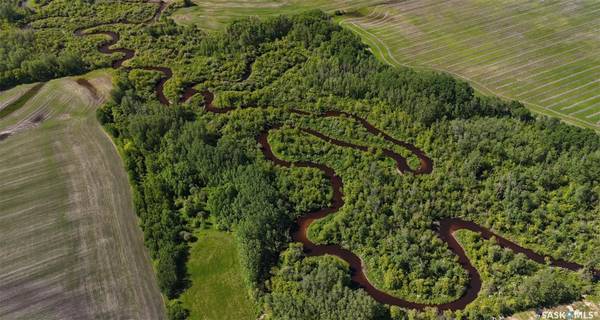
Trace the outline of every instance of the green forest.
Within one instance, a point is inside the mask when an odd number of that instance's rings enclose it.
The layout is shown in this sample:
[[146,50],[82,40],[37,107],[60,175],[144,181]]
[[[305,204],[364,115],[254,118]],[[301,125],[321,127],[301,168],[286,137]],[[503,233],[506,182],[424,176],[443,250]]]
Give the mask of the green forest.
[[[99,120],[116,143],[125,162],[134,192],[134,203],[162,292],[167,300],[169,319],[185,319],[190,313],[177,298],[190,286],[186,266],[194,232],[212,220],[218,229],[234,232],[248,295],[269,319],[484,319],[600,295],[600,285],[593,275],[600,267],[600,137],[596,132],[530,113],[522,104],[478,95],[469,85],[446,74],[391,67],[377,60],[356,34],[335,24],[329,15],[316,10],[292,16],[239,19],[220,32],[205,32],[193,26],[179,26],[167,17],[170,11],[188,2],[177,0],[156,17],[157,3],[134,1],[55,0],[38,2],[34,7],[19,7],[19,0],[0,3],[0,89],[108,67],[122,54],[102,54],[97,48],[109,39],[104,35],[76,36],[76,30],[117,32],[120,36],[113,48],[128,48],[136,52],[116,73],[111,101],[96,112]],[[438,220],[455,216],[473,222],[538,253],[585,266],[578,272],[536,263],[470,231],[457,231],[456,236],[484,282],[477,298],[463,310],[409,309],[381,304],[351,281],[349,264],[332,256],[307,257],[299,243],[293,243],[290,234],[297,218],[331,204],[334,192],[325,174],[316,168],[277,165],[265,157],[256,137],[271,128],[268,140],[276,157],[292,162],[310,161],[332,168],[343,182],[344,204],[339,211],[311,224],[308,236],[317,244],[337,244],[360,257],[369,280],[382,291],[411,302],[433,305],[454,301],[466,293],[470,276],[435,230]],[[342,111],[366,120],[384,133],[418,147],[434,162],[431,174],[401,174],[384,150],[401,154],[412,169],[419,167],[419,158],[409,150],[370,133],[352,116],[321,117],[326,111]],[[167,67],[174,74],[163,84],[168,106],[156,100],[156,86],[165,75],[146,67]],[[306,132],[309,128],[326,136],[368,147],[367,152],[335,145]],[[193,86],[195,94],[189,99],[183,94]],[[213,112],[205,108],[211,98],[214,93]]]

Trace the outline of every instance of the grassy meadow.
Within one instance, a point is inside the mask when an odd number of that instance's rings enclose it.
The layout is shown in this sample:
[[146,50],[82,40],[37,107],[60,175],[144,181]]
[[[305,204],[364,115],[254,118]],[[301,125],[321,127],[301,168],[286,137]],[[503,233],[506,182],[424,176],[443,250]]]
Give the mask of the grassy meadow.
[[481,92],[520,101],[536,112],[560,118],[570,123],[598,130],[600,126],[600,65],[598,32],[600,13],[600,3],[592,0],[577,1],[573,0],[530,1],[459,0],[455,1],[434,0],[378,1],[361,0],[331,1],[314,0],[306,1],[272,1],[262,0],[216,1],[194,0],[197,6],[181,9],[174,16],[179,23],[194,23],[206,29],[218,29],[227,22],[238,17],[251,15],[262,16],[295,12],[316,7],[328,12],[345,11],[346,15],[336,19],[344,26],[358,33],[381,60],[393,65],[438,70],[468,81]]
[[[0,118],[0,224],[0,319],[113,319],[117,318],[160,319],[164,316],[164,307],[142,239],[134,210],[128,179],[118,152],[95,118],[95,109],[105,101],[112,86],[110,74],[98,71],[83,77],[63,78],[47,82],[36,92],[31,92],[32,85],[22,86],[0,93],[0,105],[8,106],[18,100],[21,105]],[[90,84],[89,88],[81,85],[84,79]]]
[[256,319],[255,309],[248,294],[247,289],[243,282],[242,274],[234,239],[232,234],[211,229],[202,229],[195,234],[199,238],[192,246],[190,252],[190,258],[187,265],[189,275],[192,285],[180,298],[186,308],[191,311],[189,320],[244,320]]
[[271,0],[237,0],[233,1],[225,0],[218,0],[214,1],[204,0],[193,0],[195,6],[180,9],[172,15],[176,22],[183,24],[195,24],[206,30],[215,30],[223,28],[230,22],[238,18],[249,16],[272,16],[282,14],[291,14],[300,12],[311,9],[319,9],[331,12],[338,10],[354,10],[382,2],[381,0],[281,0],[277,1]]

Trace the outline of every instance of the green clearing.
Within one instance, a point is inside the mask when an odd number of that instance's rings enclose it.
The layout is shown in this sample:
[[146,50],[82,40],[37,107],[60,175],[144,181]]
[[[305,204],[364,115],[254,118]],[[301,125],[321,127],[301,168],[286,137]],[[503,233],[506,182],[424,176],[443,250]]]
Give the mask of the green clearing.
[[256,319],[255,309],[248,295],[248,290],[243,282],[239,258],[234,239],[232,234],[212,229],[204,229],[196,233],[198,240],[191,247],[189,260],[187,264],[188,271],[192,285],[180,298],[186,308],[190,310],[190,320],[206,319],[233,320]]
[[[128,179],[116,149],[95,118],[95,109],[104,102],[112,85],[110,75],[104,71],[97,71],[83,77],[97,89],[96,96],[76,82],[78,78],[63,78],[50,81],[39,91],[24,101],[21,107],[0,120],[0,131],[6,135],[0,142],[0,250],[2,257],[0,264],[0,319],[131,318],[162,319],[164,312],[162,301],[143,243],[134,211]],[[2,97],[15,97],[23,94],[25,85],[2,93]]]
[[597,53],[600,48],[600,39],[596,37],[600,12],[598,1],[578,1],[568,0],[536,2],[482,0],[461,0],[450,3],[440,0],[376,1],[267,1],[263,0],[245,1],[215,1],[195,0],[196,6],[179,10],[174,16],[179,23],[194,23],[205,29],[217,29],[237,17],[252,15],[262,16],[296,12],[311,8],[318,8],[330,12],[343,9],[348,14],[336,19],[344,26],[359,34],[381,60],[392,65],[436,70],[449,73],[470,83],[483,94],[492,94],[507,99],[517,99],[538,113],[560,118],[570,123],[598,130],[600,126],[600,60]]

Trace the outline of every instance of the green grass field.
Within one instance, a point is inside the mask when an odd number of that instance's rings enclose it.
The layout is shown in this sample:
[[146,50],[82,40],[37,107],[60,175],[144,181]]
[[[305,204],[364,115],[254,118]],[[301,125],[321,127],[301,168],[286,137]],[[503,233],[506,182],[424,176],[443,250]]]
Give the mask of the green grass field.
[[232,1],[226,0],[217,0],[213,1],[205,0],[193,0],[196,6],[180,9],[172,16],[176,22],[183,24],[194,24],[199,25],[202,29],[213,30],[223,28],[227,23],[237,18],[249,16],[270,16],[282,14],[292,14],[311,9],[319,9],[331,12],[338,10],[353,10],[383,2],[380,0],[236,0]]
[[255,309],[249,297],[241,275],[241,267],[238,261],[238,256],[234,240],[231,234],[210,229],[205,229],[197,233],[198,240],[193,245],[190,251],[190,258],[187,265],[192,285],[180,298],[186,308],[191,311],[190,320],[233,320],[256,319]]
[[175,15],[176,21],[183,23],[195,23],[204,28],[215,29],[236,17],[252,15],[261,16],[296,12],[310,8],[318,8],[329,12],[343,10],[350,14],[338,19],[342,25],[358,33],[380,59],[390,64],[443,71],[468,81],[482,93],[496,95],[506,99],[519,99],[534,111],[559,118],[571,123],[600,130],[600,39],[598,35],[600,16],[600,2],[592,0],[552,0],[548,1],[486,0],[416,0],[394,1],[344,0],[274,1],[259,0],[219,1],[195,0],[197,6],[180,10]]
[[600,4],[596,1],[490,1],[459,0],[451,2],[436,0],[410,0],[391,4],[381,5],[363,9],[358,17],[347,17],[341,20],[342,24],[359,33],[381,58],[392,64],[429,68],[450,73],[466,80],[482,91],[510,99],[520,100],[536,111],[562,118],[570,122],[600,130],[600,57],[600,40],[597,36],[600,18]]
[[22,105],[0,119],[0,212],[0,319],[113,319],[120,318],[143,319],[161,319],[164,315],[164,306],[143,242],[134,210],[128,179],[118,152],[95,118],[95,109],[104,102],[112,85],[110,75],[100,70],[84,77],[95,90],[83,87],[77,82],[81,78],[62,78],[45,83],[37,93],[24,96],[32,86],[25,85],[0,93],[0,105],[7,105],[23,96]]

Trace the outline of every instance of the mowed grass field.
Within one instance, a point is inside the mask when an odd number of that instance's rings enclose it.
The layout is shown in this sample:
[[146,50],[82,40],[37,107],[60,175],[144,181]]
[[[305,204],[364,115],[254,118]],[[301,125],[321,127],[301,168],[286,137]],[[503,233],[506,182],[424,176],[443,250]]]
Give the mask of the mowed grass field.
[[191,312],[189,320],[251,320],[257,318],[256,310],[252,303],[242,277],[236,246],[232,234],[211,229],[204,229],[196,233],[198,239],[192,246],[190,252],[190,258],[187,265],[192,286],[184,292],[180,299]]
[[337,10],[351,11],[384,2],[383,0],[232,0],[191,0],[197,5],[190,7],[180,9],[174,13],[173,17],[177,23],[184,24],[195,24],[206,30],[216,30],[224,27],[230,22],[235,19],[249,16],[271,16],[283,14],[292,14],[312,9],[319,9],[330,12]]
[[312,8],[318,8],[330,12],[343,9],[347,15],[336,19],[344,26],[358,33],[380,59],[392,65],[431,69],[450,73],[469,82],[480,92],[522,101],[534,111],[563,119],[568,122],[600,131],[600,2],[596,0],[557,0],[533,1],[511,0],[400,0],[381,1],[359,0],[315,0],[295,1],[255,0],[221,1],[194,0],[197,6],[180,10],[174,16],[179,23],[195,23],[206,29],[215,29],[238,17],[252,15],[260,16],[292,13]]
[[391,64],[423,67],[447,72],[470,82],[481,91],[510,99],[520,100],[536,111],[559,117],[571,122],[599,130],[600,123],[600,2],[595,0],[558,0],[536,1],[506,0],[409,0],[395,1],[361,10],[357,15],[342,19],[342,24],[359,33],[381,58]]
[[[112,85],[110,75],[100,71],[84,76],[91,86],[87,89],[80,78],[62,78],[46,83],[24,100],[18,108],[0,118],[0,218],[0,319],[163,319],[164,306],[135,216],[128,179],[118,152],[95,118],[95,109],[104,102]],[[0,110],[11,105],[34,86],[25,85],[0,93]]]

